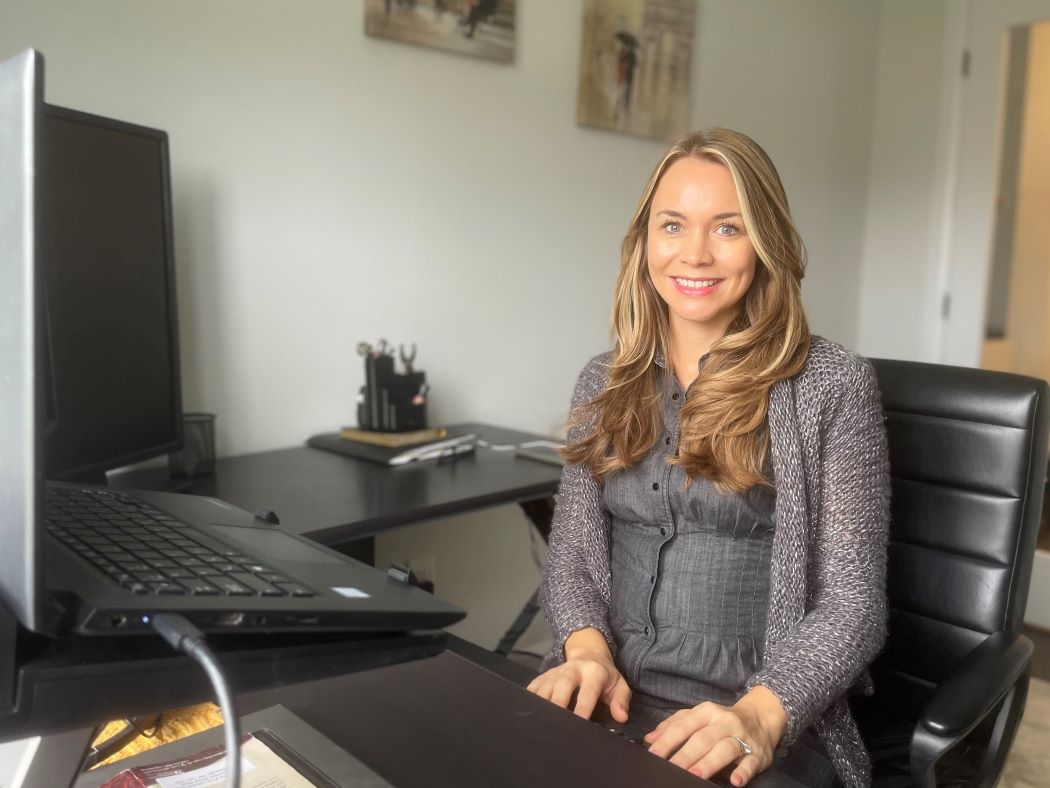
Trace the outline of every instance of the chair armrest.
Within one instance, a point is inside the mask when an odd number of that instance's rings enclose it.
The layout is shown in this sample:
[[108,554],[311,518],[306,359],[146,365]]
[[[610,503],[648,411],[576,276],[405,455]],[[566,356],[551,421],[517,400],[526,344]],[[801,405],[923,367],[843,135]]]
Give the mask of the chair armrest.
[[996,703],[1003,698],[1028,667],[1034,647],[1031,641],[1023,635],[1010,635],[1001,631],[992,634],[965,657],[949,678],[939,685],[926,707],[919,723],[928,731],[942,737],[959,737],[967,733],[991,711]]

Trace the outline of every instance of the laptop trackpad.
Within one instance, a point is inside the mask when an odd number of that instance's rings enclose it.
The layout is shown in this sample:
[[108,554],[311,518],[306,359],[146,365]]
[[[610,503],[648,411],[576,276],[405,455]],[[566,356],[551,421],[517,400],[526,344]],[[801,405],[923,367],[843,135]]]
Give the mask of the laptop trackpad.
[[316,548],[279,530],[267,527],[259,528],[251,528],[218,524],[210,524],[215,534],[224,540],[243,547],[249,554],[260,558],[271,556],[290,561],[337,564],[346,564],[347,561]]

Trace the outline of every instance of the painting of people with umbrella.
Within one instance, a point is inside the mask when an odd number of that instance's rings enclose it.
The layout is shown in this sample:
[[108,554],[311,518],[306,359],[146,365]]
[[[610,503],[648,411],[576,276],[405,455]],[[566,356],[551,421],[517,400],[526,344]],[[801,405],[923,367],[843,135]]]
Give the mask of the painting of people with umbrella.
[[585,0],[577,118],[579,124],[664,140],[676,138],[689,127],[689,89],[695,15],[695,0]]

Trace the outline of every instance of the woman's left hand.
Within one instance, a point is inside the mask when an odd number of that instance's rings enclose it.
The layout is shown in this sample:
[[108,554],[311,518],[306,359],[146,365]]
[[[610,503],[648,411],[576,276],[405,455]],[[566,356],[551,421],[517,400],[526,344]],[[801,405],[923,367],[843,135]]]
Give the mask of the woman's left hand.
[[[787,717],[776,695],[759,684],[732,706],[725,706],[711,702],[702,703],[692,708],[680,710],[662,722],[644,738],[651,752],[705,779],[710,777],[732,763],[738,763],[729,778],[733,786],[742,786],[773,763],[774,752],[786,729]],[[749,755],[734,736],[752,748]]]

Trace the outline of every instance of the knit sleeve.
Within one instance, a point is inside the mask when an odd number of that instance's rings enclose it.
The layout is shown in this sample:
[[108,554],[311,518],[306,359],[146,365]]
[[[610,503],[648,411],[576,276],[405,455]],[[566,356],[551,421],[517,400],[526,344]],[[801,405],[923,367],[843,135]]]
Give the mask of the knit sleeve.
[[819,473],[822,480],[815,511],[811,515],[814,530],[805,614],[770,649],[763,667],[748,683],[748,689],[762,683],[779,698],[788,715],[788,728],[782,744],[791,744],[801,732],[813,724],[836,698],[843,697],[862,675],[885,641],[887,609],[885,578],[889,514],[889,472],[885,429],[881,401],[873,368],[865,360],[853,367],[826,429],[819,453]]
[[[614,645],[608,621],[609,585],[608,569],[609,519],[603,504],[601,486],[582,465],[565,464],[552,523],[549,548],[542,584],[542,599],[548,622],[553,634],[552,659],[564,660],[564,642],[573,632],[590,626],[601,631],[612,649]],[[572,401],[573,410],[589,402],[601,392],[606,383],[608,355],[593,358],[579,375]],[[571,443],[585,437],[586,424],[571,428],[567,439]]]

